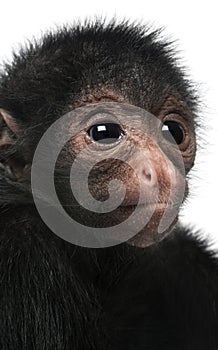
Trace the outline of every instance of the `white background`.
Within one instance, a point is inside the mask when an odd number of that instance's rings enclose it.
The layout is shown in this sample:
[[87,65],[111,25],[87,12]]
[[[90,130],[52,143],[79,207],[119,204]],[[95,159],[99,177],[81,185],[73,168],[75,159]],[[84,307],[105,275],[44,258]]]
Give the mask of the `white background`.
[[74,20],[97,15],[105,16],[109,19],[115,15],[119,19],[127,18],[150,24],[155,28],[164,27],[166,36],[172,39],[177,39],[177,45],[184,63],[188,68],[188,72],[197,84],[203,103],[201,113],[206,129],[203,126],[203,136],[205,143],[204,150],[199,153],[194,171],[192,173],[192,189],[190,198],[181,215],[181,220],[186,223],[191,223],[195,229],[201,229],[204,234],[210,236],[215,248],[218,249],[218,237],[217,222],[218,214],[217,209],[218,187],[217,183],[218,127],[218,108],[217,104],[218,96],[218,49],[218,26],[216,1],[191,1],[183,0],[177,1],[163,0],[135,1],[131,2],[110,0],[106,1],[84,1],[80,0],[74,1],[47,1],[38,0],[33,2],[20,0],[14,1],[2,2],[1,7],[0,32],[0,61],[11,58],[11,48],[17,49],[24,40],[34,35],[38,37],[45,30],[67,22],[71,24]]

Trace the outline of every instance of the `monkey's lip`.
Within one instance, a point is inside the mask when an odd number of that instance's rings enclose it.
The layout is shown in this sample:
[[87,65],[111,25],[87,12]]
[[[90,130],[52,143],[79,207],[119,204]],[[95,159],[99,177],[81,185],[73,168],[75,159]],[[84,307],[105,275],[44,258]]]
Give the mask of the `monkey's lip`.
[[167,203],[145,203],[147,202],[137,203],[138,202],[134,203],[135,202],[131,203],[122,204],[121,207],[128,208],[144,207],[147,208],[156,208],[154,207],[162,208],[167,206]]
[[138,208],[141,210],[145,210],[143,211],[148,212],[162,213],[166,210],[174,210],[179,207],[179,206],[175,204],[176,203],[170,205],[169,203],[136,203],[134,204],[128,204],[122,205],[119,207],[126,211],[135,211],[137,207]]

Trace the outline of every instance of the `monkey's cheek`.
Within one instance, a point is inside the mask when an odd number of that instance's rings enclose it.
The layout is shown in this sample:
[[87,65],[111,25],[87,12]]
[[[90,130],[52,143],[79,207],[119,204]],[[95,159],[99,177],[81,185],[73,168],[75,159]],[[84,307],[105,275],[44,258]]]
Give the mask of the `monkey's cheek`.
[[133,237],[127,241],[127,244],[141,248],[144,248],[153,244],[156,244],[161,241],[167,236],[169,235],[174,228],[178,221],[178,216],[177,214],[176,218],[174,214],[174,218],[171,222],[168,227],[166,227],[164,231],[160,232],[159,228],[160,226],[161,219],[163,218],[164,212],[163,210],[159,211],[159,210],[155,212],[154,213],[149,221],[145,227]]

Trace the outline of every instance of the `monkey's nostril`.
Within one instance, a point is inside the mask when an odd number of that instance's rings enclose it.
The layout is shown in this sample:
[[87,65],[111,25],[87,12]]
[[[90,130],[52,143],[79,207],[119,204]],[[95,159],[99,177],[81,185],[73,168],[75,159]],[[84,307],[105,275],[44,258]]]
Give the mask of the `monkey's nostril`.
[[143,178],[149,182],[151,181],[151,172],[149,170],[145,169],[143,169],[142,174],[143,174]]

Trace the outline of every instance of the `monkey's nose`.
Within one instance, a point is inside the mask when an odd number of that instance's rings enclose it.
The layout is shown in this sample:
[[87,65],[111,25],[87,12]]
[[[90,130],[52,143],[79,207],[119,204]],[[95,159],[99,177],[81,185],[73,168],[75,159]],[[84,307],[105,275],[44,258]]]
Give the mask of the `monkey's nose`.
[[138,174],[142,183],[143,184],[150,187],[156,187],[157,185],[157,175],[154,168],[151,163],[150,161],[146,160],[145,161],[141,166],[141,169],[139,169]]
[[152,179],[151,174],[151,172],[146,168],[145,167],[142,171],[142,176],[144,177],[145,181],[151,182],[151,177]]

